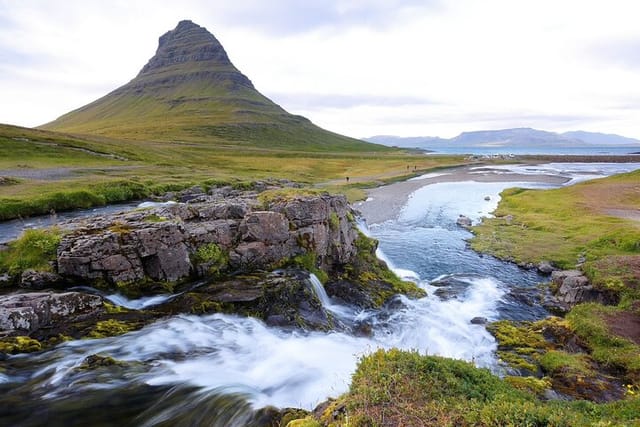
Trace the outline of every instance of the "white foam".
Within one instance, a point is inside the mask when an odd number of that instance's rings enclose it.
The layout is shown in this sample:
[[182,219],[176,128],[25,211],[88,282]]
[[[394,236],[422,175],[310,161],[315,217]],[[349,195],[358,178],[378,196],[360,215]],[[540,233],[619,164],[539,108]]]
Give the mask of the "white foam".
[[160,207],[174,205],[178,203],[174,201],[161,202],[157,202],[147,201],[148,202],[143,202],[137,205],[137,208],[143,209],[147,208]]
[[120,294],[114,294],[108,295],[104,297],[114,304],[118,306],[124,307],[130,309],[136,310],[140,310],[148,307],[160,304],[174,297],[176,295],[167,294],[144,297],[137,299],[130,299]]

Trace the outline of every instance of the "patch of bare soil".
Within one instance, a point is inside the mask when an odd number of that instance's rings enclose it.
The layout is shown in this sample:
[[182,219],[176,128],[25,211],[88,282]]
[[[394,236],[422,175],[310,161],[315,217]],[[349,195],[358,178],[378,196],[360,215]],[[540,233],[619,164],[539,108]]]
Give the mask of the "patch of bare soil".
[[609,209],[604,212],[612,216],[624,219],[627,219],[635,221],[640,221],[640,209]]
[[586,206],[596,211],[608,215],[633,220],[640,221],[640,183],[627,183],[609,182],[605,183],[596,181],[591,185],[586,185],[581,188],[581,195]]
[[108,167],[92,168],[62,167],[57,168],[29,169],[31,168],[17,169],[8,169],[0,170],[0,175],[7,179],[16,178],[20,178],[37,180],[50,181],[60,180],[76,176],[81,173],[101,172],[134,169],[140,166],[106,166]]
[[604,319],[607,324],[610,331],[614,334],[628,339],[640,345],[640,313],[626,311],[615,315],[616,316],[606,316]]

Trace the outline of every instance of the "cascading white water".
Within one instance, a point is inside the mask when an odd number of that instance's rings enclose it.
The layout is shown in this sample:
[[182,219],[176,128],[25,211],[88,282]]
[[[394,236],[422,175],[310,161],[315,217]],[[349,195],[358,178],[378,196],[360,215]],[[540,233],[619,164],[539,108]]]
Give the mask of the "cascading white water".
[[[497,202],[497,193],[508,184],[492,185],[470,182],[463,184],[431,185],[413,194],[398,221],[376,226],[366,232],[380,239],[382,250],[378,253],[399,276],[414,281],[428,292],[429,296],[414,301],[400,296],[393,307],[379,311],[358,311],[333,302],[317,278],[311,275],[310,282],[323,306],[337,318],[364,320],[371,324],[371,336],[359,337],[339,332],[304,332],[268,327],[256,319],[219,314],[204,316],[181,315],[159,321],[138,331],[107,339],[71,341],[41,354],[12,356],[12,361],[21,366],[31,364],[32,369],[27,375],[0,374],[0,383],[30,384],[46,400],[74,393],[73,399],[105,389],[127,389],[137,385],[195,385],[203,390],[245,394],[254,407],[275,406],[312,408],[329,396],[336,396],[346,391],[359,357],[380,348],[396,347],[472,361],[481,366],[494,367],[495,342],[483,326],[471,324],[472,317],[484,317],[490,321],[502,317],[501,310],[510,287],[524,283],[534,287],[539,276],[489,257],[481,257],[465,247],[465,240],[469,234],[455,226],[455,217],[462,212],[475,219],[484,214]],[[86,357],[93,354],[99,354],[131,363],[124,368],[110,370],[108,374],[79,369]],[[160,302],[165,296],[134,300],[111,294],[111,301],[136,310]],[[435,296],[445,279],[454,279],[456,288],[448,299]],[[518,307],[527,316],[532,308]],[[490,204],[483,198],[490,194]]]
[[105,296],[105,298],[114,304],[128,309],[139,310],[163,303],[175,297],[175,295],[167,294],[150,296],[148,297],[143,297],[136,299],[130,299],[121,294],[115,293],[117,294],[110,294]]

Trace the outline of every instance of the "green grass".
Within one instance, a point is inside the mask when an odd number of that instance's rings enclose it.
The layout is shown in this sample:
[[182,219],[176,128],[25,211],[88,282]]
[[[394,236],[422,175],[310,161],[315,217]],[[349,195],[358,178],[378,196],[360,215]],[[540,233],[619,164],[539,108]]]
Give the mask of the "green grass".
[[[379,181],[407,176],[406,165],[415,164],[419,174],[432,168],[464,163],[460,156],[425,157],[398,151],[357,153],[341,150],[337,147],[335,152],[305,152],[302,147],[286,151],[263,148],[195,143],[188,144],[152,141],[126,141],[94,136],[79,137],[67,134],[0,125],[0,177],[3,170],[37,170],[64,166],[74,169],[69,175],[53,180],[21,179],[16,183],[0,186],[0,220],[75,208],[94,206],[134,199],[181,189],[198,184],[206,188],[214,183],[238,186],[248,182],[273,178],[291,180],[332,192],[344,192],[352,201],[364,197],[362,187],[376,185]],[[125,161],[76,150],[78,149],[130,159]],[[351,177],[351,183],[347,186],[345,176]],[[48,151],[43,154],[43,145]]]
[[20,238],[10,243],[8,249],[4,251],[0,251],[0,273],[6,272],[12,275],[17,275],[27,269],[33,269],[41,271],[50,271],[51,267],[50,262],[55,261],[57,247],[61,239],[61,232],[53,227],[45,230],[33,229],[26,230]]
[[[563,371],[569,371],[571,375],[583,374],[590,374],[591,370],[586,355],[580,354],[574,354],[559,350],[550,350],[542,355],[539,359],[539,362],[544,371],[552,374]],[[566,375],[568,373],[564,372],[562,373]]]
[[[380,350],[362,358],[352,380],[350,391],[341,397],[325,411],[321,418],[325,425],[344,426],[420,425],[431,426],[561,426],[636,425],[640,420],[640,400],[633,398],[611,404],[599,405],[587,402],[542,401],[535,396],[549,385],[545,380],[523,381],[503,380],[491,374],[488,370],[477,368],[466,362],[393,349],[386,351]],[[346,405],[346,411],[336,418],[332,414],[333,409],[341,404]]]
[[628,190],[628,186],[640,181],[640,171],[607,179],[593,181],[555,190],[535,190],[513,189],[505,190],[502,194],[502,199],[495,213],[496,218],[485,219],[482,224],[473,229],[475,236],[470,243],[474,249],[518,262],[538,262],[549,259],[562,268],[572,268],[580,255],[585,254],[588,261],[598,260],[606,256],[640,254],[640,226],[628,220],[614,217],[607,214],[594,205],[592,198],[596,195],[615,189],[617,184],[625,184],[617,202],[625,201],[623,207],[638,208],[640,202],[629,195],[634,190]]
[[640,346],[629,340],[612,333],[606,322],[606,318],[614,319],[624,310],[617,307],[599,305],[594,303],[577,305],[567,316],[567,321],[579,337],[585,341],[591,351],[591,356],[597,361],[612,369],[620,370],[635,377],[640,381]]

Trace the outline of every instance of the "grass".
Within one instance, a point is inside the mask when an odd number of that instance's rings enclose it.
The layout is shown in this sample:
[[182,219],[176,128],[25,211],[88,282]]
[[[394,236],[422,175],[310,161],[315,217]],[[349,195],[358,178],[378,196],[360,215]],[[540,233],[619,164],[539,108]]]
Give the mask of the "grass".
[[17,275],[28,269],[33,269],[41,271],[50,271],[51,267],[50,263],[55,260],[57,247],[61,239],[61,234],[59,230],[55,228],[44,229],[46,230],[32,229],[26,230],[20,238],[10,243],[7,250],[0,252],[0,273],[6,272],[12,275]]
[[634,378],[640,383],[640,345],[636,344],[630,340],[612,333],[607,323],[607,319],[614,319],[626,310],[619,308],[591,303],[578,305],[567,315],[567,321],[579,337],[585,341],[591,351],[591,355],[595,360],[612,369],[624,372]]
[[628,174],[582,183],[574,186],[552,190],[535,190],[513,189],[505,190],[494,218],[484,220],[482,224],[474,228],[475,238],[470,242],[474,249],[518,262],[538,262],[551,259],[559,268],[572,268],[583,254],[589,263],[609,256],[640,255],[640,224],[608,214],[606,208],[635,209],[640,208],[640,199],[637,195],[637,184],[640,180],[640,170]]
[[[588,402],[541,401],[535,396],[549,385],[545,380],[503,380],[493,375],[487,369],[480,369],[467,362],[392,349],[387,351],[380,350],[362,358],[352,380],[350,391],[341,397],[326,410],[321,419],[325,425],[358,427],[363,426],[418,425],[425,426],[549,426],[629,425],[640,422],[640,400],[633,398],[611,404],[598,405]],[[341,405],[346,408],[342,411],[334,410]]]
[[637,343],[637,333],[632,326],[639,318],[640,284],[640,222],[625,218],[624,213],[637,211],[640,207],[640,170],[554,190],[534,190],[510,189],[502,193],[503,198],[496,212],[496,218],[486,220],[474,230],[475,236],[471,242],[473,249],[490,253],[502,258],[524,263],[548,260],[561,268],[575,268],[579,258],[584,258],[582,269],[595,287],[619,295],[618,306],[605,306],[594,303],[576,305],[566,316],[566,325],[589,352],[585,355],[569,354],[558,348],[548,348],[536,357],[536,361],[548,374],[596,377],[591,368],[596,364],[608,375],[613,375],[633,387],[637,387],[640,382],[640,347]]
[[[464,163],[461,156],[428,157],[396,150],[351,152],[334,146],[335,151],[314,152],[304,151],[306,147],[293,145],[286,149],[263,148],[252,146],[242,147],[236,144],[181,143],[161,141],[120,140],[96,136],[77,136],[54,132],[0,125],[0,177],[4,170],[26,170],[30,172],[65,166],[71,168],[66,175],[53,179],[37,179],[23,178],[9,185],[0,185],[0,220],[48,213],[52,210],[58,211],[142,198],[199,184],[207,187],[209,183],[236,185],[271,178],[292,180],[321,190],[344,193],[353,201],[364,196],[363,187],[373,186],[382,181],[407,177],[407,164],[415,165],[418,169],[411,176],[437,167],[458,165]],[[350,176],[350,183],[346,184],[346,176]],[[105,153],[116,157],[104,157]]]
[[215,243],[209,243],[198,247],[193,257],[195,264],[198,265],[204,266],[209,274],[213,275],[217,275],[227,268],[229,260],[229,254],[221,248]]

